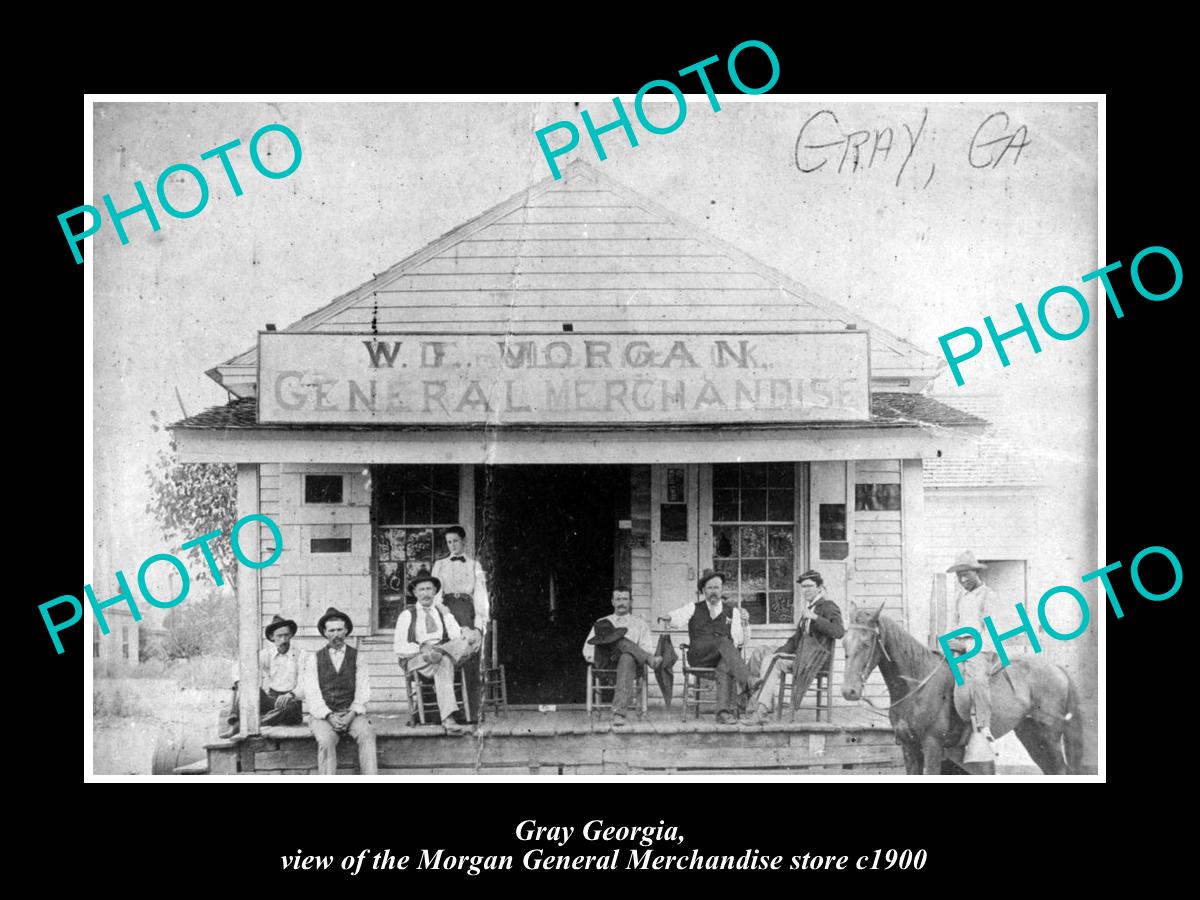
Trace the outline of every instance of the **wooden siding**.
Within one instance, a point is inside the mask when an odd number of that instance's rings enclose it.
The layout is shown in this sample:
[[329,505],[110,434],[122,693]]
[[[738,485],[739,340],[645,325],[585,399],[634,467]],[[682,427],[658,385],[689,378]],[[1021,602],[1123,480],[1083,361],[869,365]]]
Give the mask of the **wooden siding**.
[[631,536],[631,588],[634,612],[648,621],[654,627],[652,619],[652,586],[650,541],[651,521],[650,497],[651,489],[651,467],[647,465],[630,466],[632,531]]
[[[572,323],[576,332],[794,330],[842,331],[851,325],[871,332],[871,368],[879,376],[931,373],[936,358],[816,294],[716,238],[676,219],[671,213],[584,164],[571,164],[560,181],[548,180],[486,212],[286,329],[290,331],[410,331],[448,334],[466,330],[502,330],[512,333],[559,331],[564,322]],[[253,367],[258,352],[254,348],[230,360],[228,365]]]

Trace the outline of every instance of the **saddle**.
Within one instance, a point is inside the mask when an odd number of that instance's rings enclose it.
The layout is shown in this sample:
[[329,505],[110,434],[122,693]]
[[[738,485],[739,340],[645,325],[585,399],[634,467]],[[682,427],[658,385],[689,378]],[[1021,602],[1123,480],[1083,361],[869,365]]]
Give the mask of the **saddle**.
[[[994,651],[981,651],[981,656],[990,663],[989,672],[988,687],[992,697],[994,710],[996,702],[1007,693],[1026,705],[1029,699],[1020,692],[1011,677],[1008,668],[1001,665],[999,657]],[[971,704],[971,697],[969,684],[965,682],[961,685],[955,684],[953,694],[953,702],[955,711],[965,724],[970,722]],[[964,733],[964,742],[969,735]]]

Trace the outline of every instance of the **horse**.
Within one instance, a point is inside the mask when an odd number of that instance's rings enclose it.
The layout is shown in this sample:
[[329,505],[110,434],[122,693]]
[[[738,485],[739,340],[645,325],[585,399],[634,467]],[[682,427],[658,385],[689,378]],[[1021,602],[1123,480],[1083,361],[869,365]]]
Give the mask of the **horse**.
[[[907,774],[941,774],[944,760],[970,772],[995,770],[993,765],[982,771],[962,762],[970,706],[956,708],[953,676],[945,656],[930,650],[879,609],[861,609],[850,604],[850,622],[843,640],[846,661],[842,693],[846,700],[860,700],[864,681],[877,666],[887,685],[891,701],[888,715],[903,751]],[[992,701],[991,730],[996,739],[1012,730],[1044,774],[1077,774],[1082,771],[1083,725],[1078,692],[1068,673],[1062,667],[1036,657],[1017,657],[1003,670],[993,673],[989,683]]]

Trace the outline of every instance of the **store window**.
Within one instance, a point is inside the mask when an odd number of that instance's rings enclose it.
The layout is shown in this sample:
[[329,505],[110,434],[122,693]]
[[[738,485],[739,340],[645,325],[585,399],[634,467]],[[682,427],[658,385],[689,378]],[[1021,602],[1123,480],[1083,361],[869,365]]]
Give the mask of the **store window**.
[[407,591],[407,583],[423,568],[431,568],[434,559],[445,554],[445,530],[458,522],[459,496],[459,469],[456,465],[378,466],[372,472],[373,489],[372,494],[375,548],[374,559],[378,600],[378,628],[393,628],[406,603],[412,603],[416,600]]
[[712,470],[714,567],[724,575],[727,601],[739,604],[750,613],[750,623],[789,624],[793,623],[796,543],[796,494],[795,465],[791,463],[764,463],[760,464],[714,464]]
[[304,483],[305,504],[323,503],[341,504],[343,500],[344,476],[340,475],[306,475]]
[[899,511],[901,507],[901,485],[897,483],[890,484],[855,484],[855,511]]

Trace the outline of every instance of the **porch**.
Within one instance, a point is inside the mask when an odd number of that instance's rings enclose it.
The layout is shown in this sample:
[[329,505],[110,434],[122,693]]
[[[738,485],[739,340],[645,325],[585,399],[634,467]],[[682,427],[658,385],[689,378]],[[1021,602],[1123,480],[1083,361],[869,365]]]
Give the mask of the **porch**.
[[[632,720],[624,729],[612,730],[607,712],[590,716],[584,710],[561,710],[545,713],[518,709],[488,720],[469,734],[448,737],[440,726],[408,726],[406,715],[373,713],[380,775],[646,775],[707,774],[904,774],[903,758],[887,719],[864,709],[837,708],[833,722],[816,722],[814,711],[801,710],[796,720],[760,725],[718,726],[710,715],[682,722],[680,709],[651,708],[643,720]],[[207,745],[207,774],[306,775],[316,773],[316,744],[307,726],[263,728],[262,734]],[[338,774],[357,775],[356,746],[347,738],[338,747]]]

